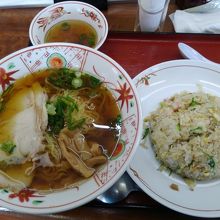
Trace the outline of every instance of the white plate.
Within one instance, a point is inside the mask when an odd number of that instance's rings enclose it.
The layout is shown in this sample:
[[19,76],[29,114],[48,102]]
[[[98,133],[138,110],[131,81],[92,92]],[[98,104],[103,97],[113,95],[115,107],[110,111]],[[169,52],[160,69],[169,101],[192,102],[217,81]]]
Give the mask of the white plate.
[[[190,215],[204,217],[220,217],[220,205],[219,201],[220,195],[220,179],[208,181],[197,182],[196,186],[192,192],[180,176],[174,174],[170,175],[165,171],[159,171],[158,169],[160,165],[156,159],[149,140],[147,142],[147,148],[139,146],[134,157],[127,170],[130,176],[141,189],[155,200],[168,207],[179,212]],[[204,91],[219,96],[220,96],[220,66],[197,61],[183,60],[176,60],[163,63],[154,66],[142,72],[134,78],[141,101],[143,118],[158,107],[159,102],[169,97],[178,92],[185,91],[197,91],[200,85]],[[172,184],[176,184],[179,189],[178,191],[172,190],[170,186]]]

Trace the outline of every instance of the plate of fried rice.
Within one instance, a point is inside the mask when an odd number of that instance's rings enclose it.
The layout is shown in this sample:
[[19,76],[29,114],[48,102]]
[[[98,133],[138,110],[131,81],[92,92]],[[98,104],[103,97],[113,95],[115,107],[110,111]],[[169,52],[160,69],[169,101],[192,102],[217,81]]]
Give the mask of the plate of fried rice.
[[134,157],[127,170],[130,176],[143,191],[158,202],[176,211],[189,215],[201,217],[220,217],[220,205],[218,201],[220,194],[220,84],[220,66],[197,61],[187,60],[175,60],[158,64],[143,71],[134,78],[135,83],[141,100],[142,112],[144,118],[142,139]]

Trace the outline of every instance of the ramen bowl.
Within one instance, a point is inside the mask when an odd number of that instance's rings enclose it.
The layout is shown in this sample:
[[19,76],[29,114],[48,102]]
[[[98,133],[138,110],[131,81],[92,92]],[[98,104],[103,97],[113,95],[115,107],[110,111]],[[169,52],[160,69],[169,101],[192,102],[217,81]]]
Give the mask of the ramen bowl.
[[47,7],[40,11],[33,19],[30,25],[29,32],[29,37],[32,45],[36,45],[51,42],[60,42],[77,43],[97,49],[103,44],[107,36],[108,32],[108,24],[106,19],[102,12],[95,7],[89,4],[81,2],[75,1],[67,1],[63,2],[57,3]]
[[[78,207],[94,199],[111,187],[120,177],[125,171],[137,148],[142,132],[142,120],[140,104],[134,84],[124,69],[116,62],[106,55],[94,49],[76,44],[62,43],[51,43],[47,44],[42,44],[22,49],[0,60],[0,91],[6,95],[11,93],[15,87],[14,83],[24,78],[42,70],[55,68],[58,70],[62,68],[73,69],[87,73],[103,82],[114,98],[120,112],[121,120],[121,134],[112,155],[105,164],[100,167],[96,171],[92,176],[75,185],[62,190],[43,193],[30,187],[23,188],[17,192],[12,191],[6,187],[0,189],[1,193],[0,206],[20,212],[40,214],[60,212]],[[28,133],[32,126],[29,120],[26,125],[28,126]]]

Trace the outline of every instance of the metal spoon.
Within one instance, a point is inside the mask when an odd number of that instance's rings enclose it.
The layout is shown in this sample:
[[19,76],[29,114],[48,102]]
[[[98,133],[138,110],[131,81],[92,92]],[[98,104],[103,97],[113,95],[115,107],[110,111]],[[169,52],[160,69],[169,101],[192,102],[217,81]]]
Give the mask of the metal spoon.
[[180,51],[180,52],[184,58],[186,58],[194,60],[199,60],[214,64],[216,64],[214,65],[218,64],[206,58],[197,51],[188,45],[184,43],[178,43],[178,47]]
[[128,196],[130,192],[135,191],[139,191],[140,189],[133,181],[127,173],[126,171],[117,182],[108,190],[96,198],[99,200],[103,202],[104,203],[113,204],[111,203],[116,203],[123,200],[124,199]]

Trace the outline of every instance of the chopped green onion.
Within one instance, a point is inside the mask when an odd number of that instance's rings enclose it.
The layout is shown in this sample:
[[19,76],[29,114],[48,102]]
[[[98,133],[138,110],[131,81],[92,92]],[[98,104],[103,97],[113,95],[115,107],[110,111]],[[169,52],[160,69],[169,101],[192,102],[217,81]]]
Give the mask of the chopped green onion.
[[176,127],[179,132],[181,129],[180,123],[179,122],[176,126]]
[[59,96],[56,101],[56,102],[53,103],[56,109],[56,113],[57,114],[53,115],[48,114],[48,125],[52,133],[57,134],[61,131],[60,130],[64,127],[64,112],[66,108],[66,103],[63,102]]
[[191,133],[197,134],[201,134],[203,132],[203,128],[199,126],[195,128],[190,130]]
[[85,73],[71,69],[63,68],[60,69],[52,70],[50,75],[47,77],[48,82],[57,87],[71,90],[83,87],[87,87],[94,88],[98,87],[102,82],[98,79],[95,77]]
[[80,78],[82,76],[82,72],[76,71],[75,74],[76,78]]
[[142,139],[145,139],[149,133],[150,129],[149,128],[145,128],[144,133]]
[[81,78],[73,78],[72,82],[73,88],[78,89],[76,88],[80,88],[83,84],[83,82]]
[[91,47],[95,45],[95,38],[94,37],[90,37],[88,40],[88,45],[91,46]]
[[0,145],[0,149],[9,155],[13,153],[13,151],[16,146],[12,141],[9,141],[5,142],[1,144]]
[[85,122],[86,119],[85,118],[81,118],[78,120],[73,119],[75,118],[71,118],[71,120],[67,120],[67,126],[69,130],[74,130],[74,129],[82,127],[82,126]]
[[215,166],[215,162],[212,156],[211,155],[208,161],[208,165],[212,168],[216,167]]
[[83,118],[76,119],[72,116],[74,116],[74,114],[71,114],[75,111],[79,111],[78,106],[76,102],[73,98],[68,95],[64,96],[59,96],[55,102],[51,104],[55,107],[56,110],[54,115],[50,115],[48,112],[48,125],[52,133],[57,134],[58,134],[63,127],[64,127],[65,123],[66,122],[68,129],[73,130],[82,126],[85,121],[85,119]]
[[62,96],[58,97],[58,103],[59,101],[66,105],[64,108],[71,107],[72,112],[73,110],[77,110],[78,112],[78,106],[75,100],[68,95],[64,96]]
[[122,118],[121,114],[119,114],[116,119],[116,124],[120,126],[122,125]]
[[56,108],[54,104],[53,103],[49,103],[45,105],[47,106],[46,107],[48,115],[55,115],[56,113]]
[[64,31],[66,31],[70,29],[71,27],[71,25],[67,22],[63,22],[65,23],[61,24],[61,29]]
[[95,46],[95,35],[91,34],[92,35],[82,34],[81,34],[79,39],[79,43],[83,45],[86,45],[91,47]]
[[98,79],[92,76],[89,77],[90,82],[90,86],[93,88],[94,88],[100,85],[101,83],[102,82]]
[[190,104],[188,105],[191,107],[195,107],[196,105],[200,105],[200,103],[196,101],[194,97],[193,97]]
[[166,106],[165,102],[161,102],[160,105],[161,109],[162,108]]

